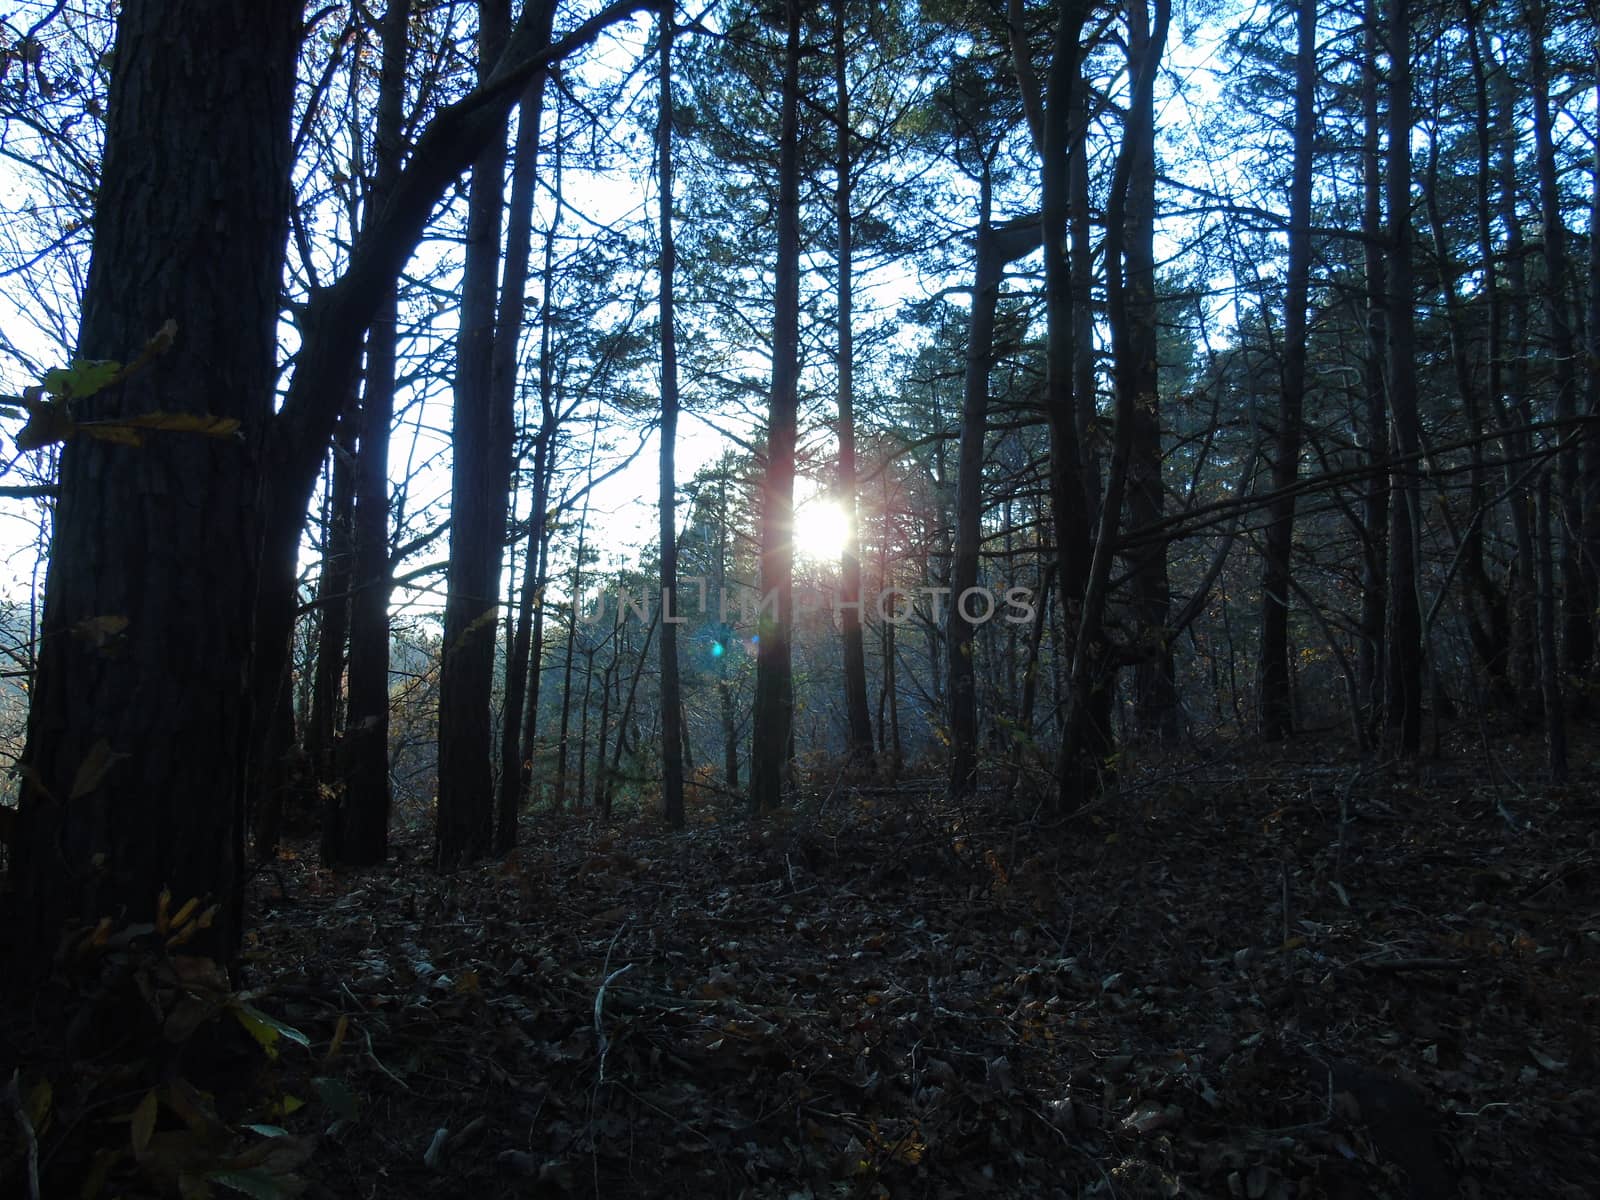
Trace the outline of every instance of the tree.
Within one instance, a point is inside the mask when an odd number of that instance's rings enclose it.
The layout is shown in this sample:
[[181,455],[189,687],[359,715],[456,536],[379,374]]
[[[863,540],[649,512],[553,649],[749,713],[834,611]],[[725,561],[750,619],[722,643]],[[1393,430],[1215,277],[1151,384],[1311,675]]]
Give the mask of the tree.
[[[344,801],[336,857],[341,862],[362,865],[382,862],[387,856],[390,807],[389,754],[390,700],[389,665],[391,577],[390,544],[389,446],[394,405],[398,326],[398,299],[392,289],[377,309],[367,335],[364,386],[360,406],[355,488],[353,593],[351,598],[348,704],[344,760]],[[374,212],[381,212],[395,185],[403,161],[403,106],[406,75],[410,0],[390,0],[380,26],[381,59],[377,118],[375,178],[369,204]]]
[[[1162,442],[1159,343],[1159,306],[1156,283],[1155,235],[1156,215],[1155,95],[1153,86],[1134,94],[1128,108],[1123,139],[1133,147],[1127,194],[1124,244],[1127,278],[1128,335],[1114,370],[1134,401],[1128,413],[1131,439],[1126,521],[1131,531],[1159,527],[1165,506]],[[1182,711],[1177,691],[1169,621],[1171,609],[1167,538],[1147,536],[1128,556],[1139,644],[1133,675],[1133,723],[1139,734],[1171,743],[1180,732]],[[1129,76],[1143,70],[1153,73],[1162,49],[1152,46],[1151,12],[1143,0],[1127,5]]]
[[1417,396],[1411,200],[1412,177],[1411,154],[1412,112],[1410,0],[1394,0],[1388,16],[1389,92],[1386,198],[1388,213],[1388,391],[1394,439],[1395,464],[1391,472],[1389,550],[1387,581],[1385,729],[1395,749],[1411,755],[1420,750],[1424,646],[1419,596],[1420,492],[1417,475],[1421,436]]
[[772,370],[766,449],[766,466],[761,493],[762,520],[760,573],[761,611],[756,689],[754,705],[749,803],[752,811],[764,812],[780,805],[791,742],[793,699],[790,639],[793,625],[793,499],[798,408],[799,344],[799,89],[801,46],[801,0],[784,0],[786,32],[779,151],[776,277]]
[[660,244],[659,285],[661,396],[662,400],[659,469],[660,602],[664,609],[660,635],[660,693],[663,814],[674,828],[681,828],[684,821],[682,702],[679,675],[677,584],[676,480],[674,459],[679,405],[674,299],[676,258],[672,209],[672,130],[673,116],[671,55],[675,17],[670,4],[661,12],[659,34],[659,104],[657,130]]
[[1278,741],[1293,732],[1293,699],[1290,681],[1288,626],[1295,505],[1294,487],[1298,479],[1307,367],[1307,311],[1311,257],[1311,218],[1316,126],[1316,0],[1298,0],[1296,8],[1297,43],[1295,65],[1292,178],[1289,211],[1289,258],[1285,300],[1283,373],[1271,480],[1276,494],[1270,509],[1263,547],[1261,661],[1259,722],[1263,738]]
[[854,337],[853,318],[854,223],[852,208],[855,166],[848,67],[846,2],[835,0],[832,47],[835,90],[835,212],[837,243],[837,328],[838,460],[836,495],[846,520],[846,537],[841,552],[840,612],[848,752],[853,759],[870,756],[873,742],[868,700],[861,613],[861,573],[857,494]]
[[[503,126],[481,149],[472,167],[452,424],[452,520],[440,692],[439,800],[435,850],[437,867],[448,870],[487,853],[492,845],[493,817],[491,702],[500,576],[504,545],[513,430],[511,413],[492,385],[496,339],[520,336],[520,329],[499,328],[495,319],[501,256],[501,224],[507,154]],[[509,0],[479,0],[479,83],[489,78],[504,43],[510,15]]]
[[[278,296],[289,190],[289,120],[299,28],[292,9],[226,9],[204,0],[160,6],[140,0],[123,6],[97,220],[95,258],[87,291],[79,357],[130,360],[169,319],[180,326],[172,345],[124,381],[74,404],[73,419],[144,415],[161,407],[240,422],[241,441],[181,435],[150,440],[144,450],[101,440],[73,441],[64,457],[60,507],[45,592],[50,648],[42,652],[26,758],[30,781],[19,818],[16,871],[30,917],[19,947],[24,975],[42,970],[67,919],[152,912],[162,888],[216,900],[214,949],[231,950],[241,928],[242,829],[281,724],[296,603],[296,560],[308,502],[366,331],[416,243],[439,196],[493,134],[531,76],[642,6],[642,0],[619,0],[553,42],[539,34],[543,3],[526,7],[490,80],[431,119],[380,217],[363,230],[344,275],[312,296],[299,312],[301,347],[287,395],[273,415]],[[172,192],[170,181],[199,173],[206,186]]]
[[48,964],[64,922],[150,917],[163,890],[217,904],[211,948],[230,952],[240,933],[244,809],[252,712],[240,676],[251,659],[264,435],[272,416],[279,284],[289,205],[290,115],[300,28],[295,6],[127,0],[119,17],[93,252],[77,352],[79,362],[134,360],[169,321],[176,333],[126,378],[72,403],[74,420],[123,420],[166,411],[239,422],[237,439],[154,433],[139,447],[84,437],[69,440],[64,452],[15,848],[25,924],[19,939],[20,974],[32,978]]

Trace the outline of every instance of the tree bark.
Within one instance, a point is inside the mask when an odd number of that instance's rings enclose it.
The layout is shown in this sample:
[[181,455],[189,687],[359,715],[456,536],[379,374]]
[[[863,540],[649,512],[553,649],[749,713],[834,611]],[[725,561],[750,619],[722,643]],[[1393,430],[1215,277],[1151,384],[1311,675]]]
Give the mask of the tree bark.
[[131,362],[168,320],[177,323],[173,345],[123,382],[73,403],[74,419],[113,419],[158,411],[197,413],[240,420],[239,439],[152,432],[140,448],[81,437],[64,446],[13,850],[20,919],[11,981],[18,985],[44,974],[66,923],[151,919],[162,891],[219,905],[212,927],[193,945],[223,958],[234,950],[241,930],[243,837],[251,713],[244,672],[251,659],[250,611],[256,594],[262,435],[273,413],[280,279],[290,197],[290,120],[301,19],[295,5],[240,5],[212,0],[125,0],[118,18],[92,260],[86,287],[77,358]]
[[671,55],[675,16],[669,2],[660,15],[657,157],[659,196],[659,294],[661,393],[662,400],[659,483],[660,603],[663,608],[660,642],[660,699],[663,815],[672,828],[682,828],[684,820],[682,708],[678,652],[676,497],[675,457],[679,403],[674,297],[675,249],[672,208],[672,134],[673,116]]
[[987,158],[980,181],[979,219],[975,241],[975,276],[969,313],[957,470],[955,539],[952,546],[950,588],[946,621],[947,697],[949,748],[948,790],[954,798],[971,794],[977,783],[977,707],[974,654],[975,625],[965,614],[983,607],[975,601],[963,605],[963,598],[978,588],[983,502],[982,473],[985,454],[990,377],[995,355],[995,318],[1005,264],[1026,254],[1038,245],[1039,223],[1032,218],[997,226],[992,222],[992,180]]
[[317,780],[331,790],[337,789],[339,772],[333,755],[340,724],[353,571],[353,523],[357,411],[353,385],[334,440],[324,530],[324,554],[317,592],[318,629],[311,707],[305,723],[304,748]]
[[761,605],[750,773],[749,806],[755,812],[769,811],[781,805],[792,729],[793,703],[791,663],[793,530],[793,494],[797,427],[799,352],[799,260],[800,254],[798,125],[801,0],[785,0],[786,37],[780,123],[773,359],[766,452],[767,464],[763,479],[760,566]]
[[[505,255],[492,359],[491,384],[492,405],[500,420],[507,423],[502,444],[509,455],[514,438],[519,352],[524,321],[532,242],[532,224],[546,71],[539,71],[528,85],[519,106],[518,131],[514,148]],[[504,854],[515,845],[524,778],[519,738],[528,667],[529,607],[538,587],[537,568],[542,535],[545,497],[543,485],[544,455],[548,445],[549,408],[541,405],[541,429],[534,464],[533,506],[529,517],[529,548],[515,625],[508,639],[506,676],[499,751],[494,850]]]
[[[1135,143],[1128,187],[1124,247],[1127,280],[1128,360],[1116,366],[1133,398],[1127,516],[1132,531],[1157,526],[1163,516],[1165,499],[1159,393],[1158,328],[1154,243],[1155,219],[1154,88],[1143,90],[1128,111],[1125,136]],[[1140,734],[1168,744],[1180,736],[1182,721],[1169,626],[1171,599],[1166,538],[1146,536],[1129,555],[1141,657],[1133,672],[1133,725]],[[1130,73],[1138,71],[1151,53],[1151,28],[1144,0],[1128,4]]]
[[[1361,91],[1363,119],[1362,170],[1362,215],[1366,324],[1362,370],[1368,463],[1382,464],[1389,455],[1387,382],[1386,378],[1388,278],[1384,238],[1379,55],[1383,44],[1378,0],[1365,0]],[[1388,480],[1376,469],[1362,496],[1362,561],[1361,640],[1358,656],[1359,691],[1366,708],[1368,729],[1376,729],[1382,709],[1386,675],[1385,624],[1387,608]]]
[[1411,203],[1412,74],[1410,56],[1411,23],[1410,0],[1393,0],[1388,22],[1389,96],[1386,190],[1389,238],[1388,389],[1397,463],[1390,475],[1390,536],[1387,585],[1385,731],[1394,749],[1408,755],[1420,751],[1424,651],[1419,597],[1420,493],[1419,481],[1420,421],[1417,404]]
[[[492,388],[506,150],[503,124],[474,159],[469,197],[452,422],[451,534],[439,688],[438,793],[435,859],[437,868],[448,872],[488,853],[492,847],[493,811],[491,710],[501,566],[504,550],[512,420]],[[479,85],[489,77],[507,36],[510,0],[479,0]]]
[[1528,39],[1528,82],[1532,100],[1535,161],[1543,231],[1542,244],[1545,269],[1545,305],[1550,332],[1551,366],[1555,387],[1554,416],[1558,423],[1558,506],[1560,514],[1561,636],[1560,647],[1563,671],[1576,678],[1587,672],[1594,654],[1594,599],[1582,558],[1584,513],[1580,455],[1581,433],[1576,421],[1579,392],[1573,314],[1569,306],[1570,267],[1556,164],[1546,43],[1548,32],[1543,0],[1523,0]]
[[1273,466],[1274,499],[1269,509],[1263,544],[1259,731],[1266,740],[1281,740],[1294,732],[1288,636],[1295,502],[1293,488],[1298,479],[1307,366],[1307,312],[1311,255],[1311,205],[1315,166],[1316,0],[1298,0],[1292,171],[1283,368]]
[[[389,774],[389,690],[391,581],[389,451],[395,394],[398,324],[397,297],[391,285],[368,330],[365,382],[359,417],[354,526],[354,592],[352,596],[343,814],[336,857],[352,865],[370,865],[386,859],[391,798]],[[406,77],[410,0],[390,0],[381,25],[381,58],[377,120],[376,182],[369,203],[371,213],[382,213],[399,175],[404,152],[403,107]]]
[[[1044,250],[1047,328],[1045,398],[1044,404],[1050,437],[1051,497],[1057,540],[1057,568],[1059,588],[1069,625],[1079,622],[1091,567],[1091,538],[1074,388],[1076,318],[1072,270],[1067,251],[1069,170],[1073,155],[1082,153],[1081,141],[1074,150],[1070,119],[1080,82],[1080,35],[1088,11],[1082,0],[1057,0],[1051,59],[1048,71],[1043,125],[1041,235]],[[1058,773],[1058,805],[1067,807],[1099,786],[1100,770],[1112,746],[1109,688],[1101,687],[1063,698],[1077,709],[1077,720],[1065,724]],[[1105,649],[1096,642],[1090,653]]]
[[837,347],[838,459],[836,502],[843,511],[846,524],[845,542],[841,549],[840,608],[848,757],[854,762],[870,758],[873,742],[866,675],[862,624],[860,542],[857,527],[858,508],[854,405],[853,281],[853,164],[850,98],[847,75],[846,4],[839,0],[834,5],[833,60],[835,83],[835,217],[837,229]]

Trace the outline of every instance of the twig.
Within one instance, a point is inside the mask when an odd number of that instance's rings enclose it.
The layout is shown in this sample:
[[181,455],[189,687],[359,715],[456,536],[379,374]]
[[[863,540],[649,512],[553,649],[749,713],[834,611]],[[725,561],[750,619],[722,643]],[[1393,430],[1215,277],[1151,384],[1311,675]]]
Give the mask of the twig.
[[632,969],[634,964],[628,963],[609,974],[602,983],[597,991],[594,1002],[594,1023],[599,1049],[598,1082],[603,1084],[606,1058],[609,1048],[609,1041],[603,1026],[603,1009],[606,990],[613,982]]
[[363,1029],[363,1033],[365,1037],[368,1056],[381,1071],[405,1090],[410,1091],[409,1085],[402,1080],[387,1068],[375,1054],[370,1030]]

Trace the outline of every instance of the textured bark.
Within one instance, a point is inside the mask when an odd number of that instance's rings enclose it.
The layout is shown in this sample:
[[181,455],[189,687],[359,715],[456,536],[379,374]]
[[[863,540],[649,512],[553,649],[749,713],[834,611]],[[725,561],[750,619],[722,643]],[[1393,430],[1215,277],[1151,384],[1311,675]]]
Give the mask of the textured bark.
[[946,622],[947,698],[949,746],[948,790],[953,797],[971,794],[977,783],[977,707],[974,654],[975,625],[965,617],[968,611],[981,611],[981,602],[963,607],[962,597],[978,586],[983,503],[982,474],[985,452],[990,380],[995,354],[995,319],[1004,265],[1038,247],[1039,224],[1031,218],[997,227],[991,221],[992,183],[987,164],[980,182],[980,207],[975,249],[976,265],[969,317],[957,467],[955,537],[952,545],[950,591]]
[[560,220],[559,203],[562,192],[561,108],[556,109],[555,149],[552,176],[553,190],[558,203],[556,214],[545,237],[541,291],[542,300],[539,370],[539,389],[543,426],[547,434],[539,492],[544,499],[540,517],[536,585],[537,591],[533,599],[533,618],[521,736],[522,794],[519,804],[532,793],[543,671],[545,621],[547,613],[543,594],[548,582],[548,559],[551,537],[549,506],[556,458],[554,441],[561,420],[555,406],[551,299],[555,276],[555,246]]
[[[718,693],[723,740],[724,784],[729,793],[737,793],[739,786],[739,748],[733,689],[728,673],[728,662],[735,644],[731,629],[724,624],[719,630],[718,643],[719,651],[716,655]],[[718,491],[717,523],[718,535],[715,587],[718,598],[726,594],[729,527],[729,514],[727,494],[728,472],[722,468],[717,475]]]
[[1579,393],[1573,311],[1569,305],[1570,267],[1555,155],[1549,67],[1546,54],[1547,26],[1543,0],[1525,0],[1524,11],[1528,37],[1528,81],[1532,102],[1535,161],[1543,232],[1542,242],[1545,271],[1545,306],[1550,333],[1551,366],[1555,387],[1554,415],[1558,423],[1558,509],[1560,514],[1561,636],[1560,649],[1563,669],[1575,678],[1586,672],[1594,655],[1594,599],[1581,556],[1584,536],[1579,427],[1576,422]]
[[797,426],[799,354],[799,260],[800,256],[798,124],[801,0],[785,0],[786,38],[779,147],[773,360],[762,501],[759,587],[762,594],[754,706],[749,802],[753,812],[769,811],[781,804],[791,739],[793,707],[791,660],[793,535],[793,496]]
[[[398,312],[394,289],[390,286],[374,316],[367,337],[365,379],[359,415],[354,524],[354,590],[351,603],[347,725],[344,746],[344,792],[336,859],[352,865],[370,865],[386,859],[391,796],[389,773],[390,536],[389,451],[395,394]],[[380,28],[381,57],[376,129],[377,159],[369,212],[381,213],[394,188],[404,155],[403,126],[410,0],[390,0]]]
[[537,703],[537,692],[530,687],[530,671],[537,672],[530,655],[534,639],[535,611],[542,601],[542,558],[546,537],[547,477],[546,460],[554,432],[553,415],[547,406],[535,445],[533,483],[522,579],[507,659],[504,709],[502,714],[500,776],[498,782],[495,851],[503,854],[516,846],[518,818],[532,782],[531,753],[523,748],[522,737],[528,702]]
[[1393,748],[1406,755],[1420,751],[1424,652],[1418,587],[1420,551],[1420,491],[1417,473],[1421,445],[1416,382],[1411,196],[1412,72],[1410,58],[1410,0],[1392,0],[1387,33],[1390,64],[1386,192],[1389,238],[1389,319],[1388,390],[1397,464],[1390,475],[1390,536],[1388,554],[1386,642],[1385,733]]
[[1561,666],[1558,645],[1558,609],[1552,536],[1553,485],[1550,473],[1545,471],[1540,477],[1537,493],[1538,595],[1538,640],[1540,651],[1540,680],[1547,750],[1547,760],[1552,779],[1558,782],[1566,778],[1568,768],[1564,705],[1562,701]]
[[353,514],[355,495],[356,404],[353,395],[340,421],[333,446],[330,484],[326,509],[323,562],[317,590],[318,631],[310,711],[305,723],[304,750],[319,782],[335,785],[339,774],[334,759],[335,740],[341,724],[346,641],[349,629],[350,596],[353,580]]
[[833,54],[836,134],[835,157],[835,216],[837,231],[837,348],[838,458],[836,501],[843,509],[847,530],[840,563],[840,612],[848,756],[855,760],[870,758],[873,744],[866,675],[861,607],[861,580],[854,409],[853,281],[853,154],[847,64],[845,2],[837,0],[834,9]]
[[[500,419],[508,422],[504,446],[508,453],[514,436],[518,370],[518,355],[525,314],[532,245],[532,222],[546,72],[540,70],[526,88],[520,104],[518,130],[514,150],[502,284],[491,363],[491,402]],[[523,789],[523,769],[519,741],[528,665],[529,609],[539,584],[537,569],[544,513],[543,457],[548,441],[549,410],[545,407],[535,459],[533,498],[525,575],[512,632],[508,637],[505,696],[502,716],[493,849],[501,854],[516,845],[517,823]]]
[[676,258],[672,212],[672,128],[671,57],[674,16],[669,5],[661,14],[657,146],[660,252],[658,261],[662,413],[661,417],[659,487],[660,603],[671,610],[663,614],[660,642],[660,700],[663,813],[669,825],[681,829],[684,819],[682,708],[678,653],[676,491],[675,459],[679,406],[674,297]]
[[[1537,698],[1540,692],[1538,547],[1535,529],[1535,496],[1526,479],[1524,465],[1533,447],[1529,393],[1530,294],[1526,267],[1528,252],[1517,207],[1519,187],[1517,109],[1520,93],[1506,68],[1498,65],[1487,77],[1481,112],[1493,107],[1493,139],[1497,146],[1498,215],[1506,236],[1501,256],[1505,286],[1490,295],[1502,299],[1505,323],[1504,341],[1491,342],[1494,364],[1503,371],[1503,403],[1497,399],[1513,524],[1518,547],[1513,638],[1525,690]],[[1474,53],[1483,65],[1493,61],[1490,34],[1480,29]],[[1487,262],[1494,263],[1492,221],[1485,221],[1482,236],[1489,236]]]
[[[1365,399],[1367,461],[1374,465],[1383,463],[1389,454],[1387,385],[1386,376],[1388,282],[1382,204],[1383,188],[1381,142],[1380,75],[1381,26],[1377,0],[1365,0],[1362,85],[1363,135],[1363,231],[1366,329],[1362,382]],[[1376,470],[1362,497],[1363,550],[1361,620],[1362,637],[1358,655],[1359,689],[1370,728],[1376,728],[1382,710],[1385,681],[1385,619],[1387,607],[1388,481]]]
[[[1127,280],[1128,360],[1116,366],[1131,394],[1131,450],[1127,502],[1128,525],[1132,531],[1156,526],[1163,516],[1165,499],[1159,392],[1158,331],[1154,238],[1155,224],[1154,90],[1149,88],[1129,109],[1124,135],[1135,143],[1127,196],[1124,247]],[[1141,657],[1133,672],[1133,726],[1138,733],[1164,743],[1177,739],[1182,723],[1169,626],[1171,600],[1166,537],[1145,537],[1128,556]],[[1130,71],[1137,71],[1151,54],[1151,28],[1143,0],[1128,5]]]
[[[1088,10],[1082,0],[1057,0],[1051,59],[1047,79],[1043,125],[1041,233],[1045,263],[1046,347],[1045,411],[1050,437],[1051,498],[1057,538],[1057,569],[1061,595],[1069,626],[1080,622],[1091,566],[1091,534],[1074,390],[1076,310],[1071,262],[1067,252],[1069,171],[1074,149],[1070,119],[1080,82],[1080,36]],[[1112,746],[1109,687],[1097,686],[1064,697],[1074,715],[1065,722],[1058,775],[1060,805],[1065,808],[1099,787],[1100,769]],[[1099,675],[1101,665],[1085,661],[1085,678]],[[1086,649],[1093,655],[1105,650],[1098,642]]]
[[1278,494],[1270,506],[1263,541],[1259,729],[1265,740],[1279,740],[1293,733],[1293,696],[1290,680],[1289,621],[1295,500],[1292,490],[1298,479],[1307,366],[1307,312],[1311,250],[1310,222],[1314,164],[1316,60],[1316,0],[1298,0],[1297,38],[1288,267],[1284,332],[1284,359],[1273,464],[1273,488]]
[[[1128,200],[1142,140],[1138,127],[1130,124],[1119,149],[1109,191],[1105,216],[1106,306],[1114,366],[1115,436],[1091,564],[1085,580],[1072,657],[1067,723],[1063,738],[1063,759],[1076,764],[1081,775],[1093,768],[1102,780],[1111,774],[1109,730],[1096,729],[1094,703],[1102,695],[1109,704],[1111,664],[1105,626],[1117,532],[1133,452],[1137,377],[1131,370],[1134,320],[1129,303],[1128,265],[1124,248]],[[1171,11],[1169,0],[1156,0],[1152,31],[1138,61],[1131,63],[1131,111],[1150,103],[1156,71],[1165,46]]]
[[[250,611],[256,591],[261,439],[273,411],[279,286],[290,192],[290,118],[299,30],[298,6],[218,3],[213,0],[125,0],[118,19],[94,242],[77,357],[132,361],[167,320],[177,322],[174,344],[131,378],[72,405],[76,419],[105,419],[159,411],[211,414],[241,421],[239,439],[154,432],[138,448],[80,437],[64,446],[14,847],[14,873],[20,905],[14,983],[46,970],[64,923],[109,917],[149,921],[164,888],[179,902],[195,896],[220,905],[214,924],[196,946],[225,957],[240,935],[244,811],[252,718],[246,672],[251,657]],[[109,633],[111,617],[128,622],[121,633]]]
[[[1444,297],[1447,329],[1455,385],[1470,434],[1468,484],[1468,522],[1459,535],[1456,557],[1463,586],[1463,615],[1474,654],[1487,675],[1492,698],[1503,704],[1514,703],[1515,692],[1510,675],[1511,628],[1506,597],[1490,575],[1486,561],[1485,527],[1491,506],[1484,449],[1488,435],[1484,399],[1470,361],[1469,332],[1457,283],[1459,273],[1439,202],[1441,146],[1437,133],[1431,133],[1423,194],[1433,244],[1438,293]],[[1497,319],[1497,298],[1488,297],[1491,324]],[[1488,371],[1491,384],[1498,384],[1499,373],[1497,365]],[[1486,279],[1485,292],[1492,292],[1493,284]],[[1487,179],[1480,179],[1480,188],[1487,187]],[[1484,275],[1493,273],[1492,260]],[[1498,335],[1491,332],[1488,339],[1493,342]]]
[[[448,871],[487,854],[492,846],[493,814],[491,700],[511,454],[512,416],[499,402],[492,386],[506,150],[503,128],[489,139],[474,161],[469,196],[452,421],[451,533],[439,689],[438,791],[435,857],[437,868]],[[510,0],[479,0],[479,83],[488,78],[505,41]]]

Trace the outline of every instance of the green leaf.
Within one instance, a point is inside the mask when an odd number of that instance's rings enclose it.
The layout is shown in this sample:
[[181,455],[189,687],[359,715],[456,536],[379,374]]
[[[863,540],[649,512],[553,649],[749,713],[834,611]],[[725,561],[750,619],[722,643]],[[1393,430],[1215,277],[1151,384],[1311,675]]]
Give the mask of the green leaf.
[[289,1136],[288,1131],[280,1126],[261,1123],[252,1123],[244,1125],[244,1128],[251,1130],[265,1137],[273,1138]]
[[46,390],[54,396],[66,399],[76,399],[92,396],[116,380],[123,369],[122,364],[114,361],[83,360],[75,362],[68,368],[56,368],[46,373],[41,382]]

